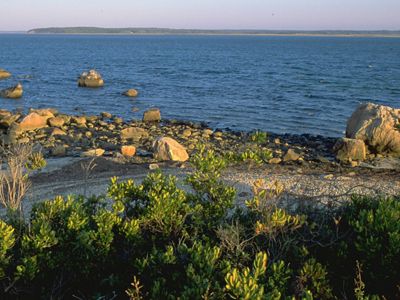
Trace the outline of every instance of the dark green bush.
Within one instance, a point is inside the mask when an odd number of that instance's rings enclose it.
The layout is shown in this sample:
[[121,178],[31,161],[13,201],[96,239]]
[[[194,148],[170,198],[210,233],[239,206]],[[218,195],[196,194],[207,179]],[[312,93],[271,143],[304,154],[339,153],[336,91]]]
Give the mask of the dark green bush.
[[111,180],[107,197],[71,197],[64,199],[60,197],[35,205],[28,220],[22,220],[20,224],[11,223],[6,217],[0,221],[0,299],[7,299],[114,299],[118,298],[145,299],[378,299],[399,299],[400,203],[398,198],[378,199],[358,197],[349,204],[334,210],[309,209],[297,214],[276,206],[273,200],[279,196],[283,188],[278,182],[265,188],[265,182],[257,181],[254,185],[254,198],[246,202],[247,207],[234,207],[235,189],[225,185],[219,176],[227,161],[202,148],[192,160],[196,170],[184,182],[178,182],[177,178],[156,172],[151,174],[142,182]]

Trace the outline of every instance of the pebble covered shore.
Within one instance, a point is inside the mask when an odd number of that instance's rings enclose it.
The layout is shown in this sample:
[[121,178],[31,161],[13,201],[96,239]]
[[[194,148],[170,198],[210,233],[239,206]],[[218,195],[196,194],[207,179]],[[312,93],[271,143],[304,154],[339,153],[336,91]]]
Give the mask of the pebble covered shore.
[[[52,115],[42,127],[30,130],[21,130],[16,133],[12,126],[24,119],[24,114],[3,112],[0,117],[0,125],[3,129],[1,136],[4,144],[19,143],[31,143],[39,146],[46,157],[79,156],[121,156],[121,148],[128,145],[136,147],[136,154],[131,159],[137,163],[152,161],[152,146],[155,140],[159,137],[165,136],[173,138],[185,147],[190,155],[198,145],[203,144],[219,153],[240,151],[247,148],[251,143],[250,139],[251,133],[229,131],[231,130],[213,130],[204,123],[197,123],[173,120],[151,121],[135,120],[127,121],[105,112],[98,116],[67,115],[48,109]],[[318,136],[302,135],[282,135],[268,134],[268,140],[259,147],[273,150],[274,164],[281,161],[290,148],[297,154],[294,160],[300,163],[305,162],[326,163],[335,161],[332,149],[335,139]],[[42,115],[47,115],[47,110],[31,110]]]

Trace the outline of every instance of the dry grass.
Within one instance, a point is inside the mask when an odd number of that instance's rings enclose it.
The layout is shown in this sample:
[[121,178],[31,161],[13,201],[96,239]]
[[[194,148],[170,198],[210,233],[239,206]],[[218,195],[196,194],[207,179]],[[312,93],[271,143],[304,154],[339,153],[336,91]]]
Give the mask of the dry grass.
[[8,149],[3,148],[4,160],[5,165],[2,169],[0,175],[0,202],[4,208],[14,211],[20,211],[22,207],[22,203],[23,199],[31,185],[28,176],[27,164],[32,156],[33,150],[31,145],[24,145],[20,144],[12,146]]

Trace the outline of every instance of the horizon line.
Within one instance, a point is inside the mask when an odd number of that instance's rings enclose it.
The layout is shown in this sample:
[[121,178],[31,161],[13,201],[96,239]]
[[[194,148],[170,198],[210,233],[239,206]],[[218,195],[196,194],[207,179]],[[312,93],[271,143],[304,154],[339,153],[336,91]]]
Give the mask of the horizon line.
[[400,32],[400,28],[398,29],[270,29],[262,28],[264,29],[256,28],[228,28],[218,29],[214,28],[210,29],[200,28],[188,28],[166,27],[129,27],[116,27],[94,26],[49,26],[45,27],[38,27],[29,29],[13,30],[4,30],[0,29],[0,32],[24,32],[28,33],[29,31],[49,29],[76,29],[80,28],[85,29],[133,29],[168,30],[172,30],[181,31],[185,30],[202,31],[254,31],[277,32],[340,32]]

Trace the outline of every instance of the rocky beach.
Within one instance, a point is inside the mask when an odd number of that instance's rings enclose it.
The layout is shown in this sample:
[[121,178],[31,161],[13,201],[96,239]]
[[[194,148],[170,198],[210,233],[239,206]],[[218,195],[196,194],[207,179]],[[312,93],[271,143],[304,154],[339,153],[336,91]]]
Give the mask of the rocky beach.
[[[240,202],[250,195],[252,183],[259,178],[265,178],[267,183],[278,180],[286,187],[287,203],[312,199],[329,203],[348,199],[353,193],[372,194],[397,194],[400,189],[398,174],[400,167],[399,153],[400,149],[399,110],[369,103],[359,106],[348,121],[346,137],[340,139],[311,135],[277,134],[259,131],[247,132],[210,128],[208,124],[181,120],[164,120],[160,109],[154,108],[144,111],[142,119],[125,120],[108,112],[103,112],[99,115],[72,115],[63,113],[51,108],[41,109],[31,109],[27,112],[0,110],[0,118],[2,151],[15,144],[29,144],[51,162],[50,166],[32,174],[36,200],[48,195],[79,193],[79,187],[88,184],[81,179],[87,176],[84,166],[92,162],[94,166],[89,172],[96,179],[90,184],[92,193],[101,193],[107,185],[110,177],[116,176],[144,178],[151,171],[163,168],[175,175],[187,172],[190,168],[190,157],[202,146],[230,160],[229,167],[224,176],[227,182],[235,183],[242,192],[237,196]],[[104,87],[104,80],[97,71],[91,70],[79,76],[79,87],[96,88]],[[22,97],[23,88],[20,84],[1,93],[7,98],[8,93],[17,89]],[[121,94],[136,98],[138,90],[129,89]],[[9,73],[3,69],[4,78]]]
[[[202,145],[220,155],[229,157],[233,154],[256,153],[261,150],[269,153],[265,160],[259,161],[249,158],[233,160],[224,175],[224,179],[238,188],[238,201],[242,202],[251,195],[252,182],[263,177],[267,185],[277,180],[285,186],[286,204],[307,200],[332,204],[346,200],[354,193],[373,194],[397,194],[400,190],[398,174],[400,166],[399,159],[379,154],[369,154],[362,160],[343,160],[343,148],[339,156],[335,150],[338,144],[337,139],[308,135],[285,135],[269,134],[263,135],[259,132],[238,132],[227,130],[211,129],[204,123],[161,119],[161,111],[154,109],[144,112],[142,120],[125,120],[104,111],[100,116],[73,115],[63,114],[53,109],[32,109],[27,114],[0,111],[1,140],[5,148],[14,144],[32,144],[35,150],[42,152],[49,163],[44,169],[36,172],[32,176],[33,188],[31,199],[35,201],[60,194],[67,195],[73,193],[100,193],[105,191],[111,177],[116,176],[123,178],[133,177],[141,179],[154,170],[160,168],[169,173],[182,177],[191,169],[189,157]],[[94,166],[88,175],[85,166],[92,162]]]
[[293,36],[179,35],[139,36],[133,35],[0,35],[7,51],[0,53],[0,289],[0,299],[276,299],[399,299],[400,259],[400,111],[398,73],[399,40],[385,37]]

